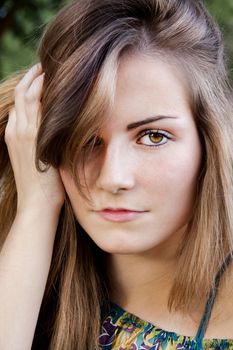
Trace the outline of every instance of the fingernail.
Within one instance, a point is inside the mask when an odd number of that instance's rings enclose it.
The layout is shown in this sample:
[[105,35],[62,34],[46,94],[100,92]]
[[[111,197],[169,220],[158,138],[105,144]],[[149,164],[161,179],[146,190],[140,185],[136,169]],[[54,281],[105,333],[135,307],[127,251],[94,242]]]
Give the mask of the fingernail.
[[36,68],[41,69],[42,67],[41,63],[40,62],[36,64],[35,65]]

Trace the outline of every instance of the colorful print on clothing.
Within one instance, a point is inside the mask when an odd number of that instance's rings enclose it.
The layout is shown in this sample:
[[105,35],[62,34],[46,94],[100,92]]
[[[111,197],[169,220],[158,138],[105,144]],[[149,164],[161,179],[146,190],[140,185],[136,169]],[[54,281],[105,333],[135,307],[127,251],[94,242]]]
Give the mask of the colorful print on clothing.
[[217,339],[204,339],[201,345],[198,345],[194,337],[182,336],[170,331],[165,331],[146,321],[142,320],[138,317],[124,310],[119,306],[111,302],[111,309],[109,314],[105,318],[102,324],[102,330],[99,338],[100,348],[103,350],[200,350],[201,348],[204,350],[233,350],[233,340]]

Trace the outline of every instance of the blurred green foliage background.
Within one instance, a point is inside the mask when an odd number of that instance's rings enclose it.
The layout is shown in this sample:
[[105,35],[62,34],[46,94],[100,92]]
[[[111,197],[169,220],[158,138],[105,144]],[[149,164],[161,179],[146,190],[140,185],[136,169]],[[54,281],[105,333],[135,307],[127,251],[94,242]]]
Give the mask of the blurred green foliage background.
[[[53,17],[62,6],[69,2],[69,0],[0,0],[0,79],[4,78],[13,72],[30,66],[36,61],[36,49],[38,41],[46,25]],[[219,24],[222,30],[225,39],[227,63],[230,71],[232,82],[233,80],[233,42],[232,38],[233,32],[233,0],[205,0],[204,3]]]

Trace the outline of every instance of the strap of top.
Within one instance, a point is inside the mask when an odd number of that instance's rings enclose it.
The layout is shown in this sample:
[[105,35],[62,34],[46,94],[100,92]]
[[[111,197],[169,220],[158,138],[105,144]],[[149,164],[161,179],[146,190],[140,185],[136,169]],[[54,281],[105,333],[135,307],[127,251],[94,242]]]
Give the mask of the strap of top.
[[205,307],[204,313],[201,320],[197,333],[195,337],[196,342],[201,345],[210,319],[212,310],[217,293],[217,292],[219,285],[220,279],[223,273],[227,267],[233,259],[233,252],[231,252],[227,257],[219,270],[216,275],[215,279],[214,284],[211,290],[206,304]]

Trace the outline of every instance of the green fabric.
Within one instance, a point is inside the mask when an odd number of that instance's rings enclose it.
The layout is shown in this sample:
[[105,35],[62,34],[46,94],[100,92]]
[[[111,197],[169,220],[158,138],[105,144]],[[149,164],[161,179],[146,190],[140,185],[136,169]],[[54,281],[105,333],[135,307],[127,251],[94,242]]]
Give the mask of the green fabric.
[[121,308],[121,307],[113,303],[110,303],[110,312],[106,316],[102,324],[102,328],[100,336],[100,341],[101,349],[108,350],[163,350],[181,350],[185,349],[194,350],[199,350],[202,348],[205,350],[222,350],[226,349],[233,350],[233,339],[228,340],[226,339],[204,339],[201,344],[198,344],[194,336],[192,339],[192,337],[179,335],[173,332],[163,330],[155,325],[143,320]]

